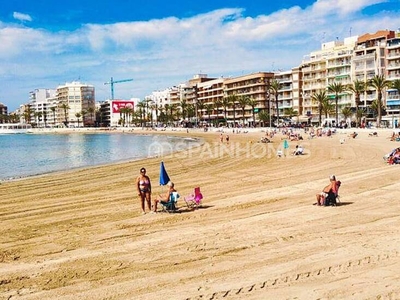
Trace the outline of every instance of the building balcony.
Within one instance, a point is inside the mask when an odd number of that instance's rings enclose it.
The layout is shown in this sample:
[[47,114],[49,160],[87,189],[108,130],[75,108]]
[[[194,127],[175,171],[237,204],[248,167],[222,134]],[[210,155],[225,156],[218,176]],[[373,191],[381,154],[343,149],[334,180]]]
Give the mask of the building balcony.
[[389,70],[400,69],[400,63],[390,63],[389,65],[388,63],[387,70]]
[[400,73],[396,73],[392,74],[389,73],[388,77],[386,78],[390,80],[394,80],[399,79],[400,81]]

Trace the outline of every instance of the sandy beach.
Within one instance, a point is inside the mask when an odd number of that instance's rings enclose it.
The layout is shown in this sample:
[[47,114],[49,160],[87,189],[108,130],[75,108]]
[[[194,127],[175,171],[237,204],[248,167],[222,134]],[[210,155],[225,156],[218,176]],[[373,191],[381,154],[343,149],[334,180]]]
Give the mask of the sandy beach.
[[[161,157],[57,173],[0,183],[1,222],[0,253],[0,299],[244,299],[400,299],[400,240],[399,165],[388,166],[381,157],[400,144],[389,140],[392,130],[380,131],[377,137],[371,137],[368,130],[358,130],[359,135],[354,139],[347,138],[349,131],[339,131],[331,137],[306,138],[301,142],[289,141],[290,152],[300,143],[304,148],[305,155],[276,157],[276,150],[282,147],[282,135],[276,134],[269,144],[257,143],[265,133],[260,131],[234,134],[229,129],[230,145],[219,141],[220,132],[203,132],[197,130],[152,133],[198,138],[204,142],[198,147]],[[165,189],[158,184],[161,159],[181,196],[178,202],[179,212],[174,214],[162,213],[142,215],[134,184],[140,168],[145,167],[152,181],[154,196]],[[328,183],[331,173],[341,180],[340,205],[336,207],[314,207],[315,195]],[[196,210],[190,210],[182,199],[199,185],[204,196],[203,206]],[[149,132],[135,129],[132,134]]]

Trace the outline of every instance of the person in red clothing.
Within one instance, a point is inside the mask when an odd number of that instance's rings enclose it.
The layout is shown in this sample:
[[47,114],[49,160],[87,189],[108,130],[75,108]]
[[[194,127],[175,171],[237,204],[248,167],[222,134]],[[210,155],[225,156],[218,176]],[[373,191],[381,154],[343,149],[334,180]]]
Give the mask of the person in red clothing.
[[329,178],[330,182],[328,185],[323,188],[322,192],[316,194],[317,201],[316,205],[323,205],[325,204],[325,200],[330,192],[335,194],[336,196],[338,191],[338,186],[335,175],[331,175]]

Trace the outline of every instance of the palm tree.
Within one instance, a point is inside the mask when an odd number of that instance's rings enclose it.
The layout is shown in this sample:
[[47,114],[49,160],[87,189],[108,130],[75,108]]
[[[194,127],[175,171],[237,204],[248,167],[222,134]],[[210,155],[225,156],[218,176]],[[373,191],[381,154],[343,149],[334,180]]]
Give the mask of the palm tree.
[[220,99],[216,99],[214,102],[214,106],[216,110],[217,118],[218,121],[219,119],[219,108],[222,107],[222,101]]
[[229,97],[233,96],[234,95],[230,95],[232,96],[224,97],[221,102],[221,106],[223,107],[225,123],[227,123],[227,108],[229,107],[231,102]]
[[400,79],[397,79],[393,81],[391,86],[392,88],[397,90],[398,95],[400,96]]
[[47,126],[47,111],[46,108],[43,112],[43,117],[45,129]]
[[213,105],[212,103],[208,103],[204,105],[208,115],[208,119],[210,124],[211,124],[211,113],[213,110]]
[[392,83],[390,81],[386,80],[384,75],[375,75],[371,80],[369,83],[369,87],[370,86],[376,90],[378,96],[376,100],[377,100],[376,106],[377,112],[377,126],[379,129],[380,125],[382,116],[382,109],[383,105],[382,100],[382,94],[384,89],[387,88],[391,87]]
[[251,106],[252,110],[253,123],[254,127],[256,127],[255,114],[255,108],[257,105],[257,101],[250,97],[249,97],[248,101],[248,105]]
[[193,120],[193,119],[195,116],[195,105],[191,103],[190,102],[187,106],[187,116],[189,120]]
[[56,115],[55,117],[56,108],[57,107],[53,106],[51,107],[50,108],[51,112],[52,110],[53,116],[53,127],[56,123]]
[[328,92],[334,93],[335,95],[335,125],[338,126],[338,104],[339,94],[343,93],[346,89],[346,87],[341,83],[334,82],[328,86]]
[[376,99],[372,102],[371,106],[371,110],[372,109],[374,113],[374,117],[376,116],[377,118],[378,114],[379,110],[380,110],[382,115],[385,115],[386,113],[385,108],[381,102],[379,106],[379,103],[377,99]]
[[186,99],[182,99],[180,103],[180,105],[182,112],[182,119],[185,120],[187,115],[187,107],[188,105]]
[[284,111],[285,115],[289,116],[290,120],[291,119],[293,118],[291,117],[298,116],[298,111],[294,110],[293,107],[288,108],[284,109]]
[[279,107],[278,98],[279,94],[278,93],[281,86],[280,82],[275,79],[273,79],[270,84],[269,89],[270,93],[274,95],[276,108],[277,118],[277,124],[279,127]]
[[321,125],[322,121],[322,107],[323,103],[327,101],[328,99],[325,91],[319,91],[311,96],[311,99],[318,104],[319,118],[319,125]]
[[322,111],[324,114],[326,119],[327,117],[328,119],[328,115],[332,115],[330,114],[335,113],[335,107],[333,103],[331,103],[330,99],[327,97],[322,103]]
[[89,107],[87,110],[87,111],[90,115],[91,122],[92,126],[94,122],[93,117],[95,112],[95,108],[93,107]]
[[201,120],[203,115],[203,110],[205,109],[205,105],[204,102],[198,100],[196,103],[197,111],[198,115],[199,114],[198,118]]
[[353,113],[350,107],[348,106],[344,107],[343,107],[341,111],[341,113],[343,116],[345,120],[346,120],[351,117]]
[[233,127],[237,126],[236,125],[236,107],[238,99],[238,96],[235,94],[233,94],[228,96],[229,102],[230,103],[229,106],[233,108]]
[[85,126],[85,122],[87,111],[85,110],[83,110],[79,113],[81,113],[82,119],[82,124],[84,128]]
[[132,107],[127,107],[126,110],[127,118],[127,122],[128,126],[132,123],[132,119],[134,111]]
[[78,124],[78,129],[80,126],[80,119],[82,116],[82,114],[80,113],[76,113],[75,116],[77,118]]
[[62,108],[64,112],[65,121],[64,125],[65,123],[65,126],[68,126],[68,111],[70,108],[68,104],[66,103],[62,103],[61,108]]
[[263,122],[263,126],[265,127],[265,123],[269,121],[269,117],[270,117],[268,113],[265,111],[261,111],[260,113],[259,111],[258,117],[261,123],[262,122]]
[[238,105],[242,110],[242,117],[243,127],[245,124],[245,109],[249,102],[249,97],[247,96],[242,95],[238,97]]
[[128,108],[126,107],[122,107],[124,108],[120,108],[120,119],[123,127],[125,127],[126,121],[126,117],[128,112]]
[[157,121],[157,102],[156,104],[153,100],[150,104],[151,120],[151,127],[153,127],[153,120],[154,110],[156,113],[156,123]]
[[362,120],[358,118],[359,116],[359,114],[357,114],[358,109],[359,111],[360,100],[360,96],[365,90],[366,92],[367,85],[364,81],[356,80],[355,80],[352,85],[351,85],[347,88],[353,93],[355,97],[356,113],[356,127],[358,127],[361,121]]
[[42,117],[42,112],[40,111],[36,111],[35,110],[34,115],[36,122],[36,126],[39,127],[40,118]]
[[136,107],[138,108],[138,112],[140,121],[140,126],[143,127],[144,114],[145,106],[146,108],[146,103],[142,101],[141,101],[137,103]]
[[24,114],[23,112],[24,118],[26,123],[31,124],[31,116],[34,112],[30,106],[27,106],[27,107],[24,112]]

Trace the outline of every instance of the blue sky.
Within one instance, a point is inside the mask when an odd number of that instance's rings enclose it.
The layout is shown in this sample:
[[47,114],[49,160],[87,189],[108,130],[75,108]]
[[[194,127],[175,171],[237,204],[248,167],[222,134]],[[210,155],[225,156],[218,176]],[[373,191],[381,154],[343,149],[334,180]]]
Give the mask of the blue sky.
[[273,1],[263,0],[241,1],[157,1],[118,1],[68,0],[64,1],[46,0],[10,0],[0,2],[0,101],[8,106],[10,112],[29,100],[29,92],[37,88],[55,88],[59,85],[76,80],[96,86],[96,100],[101,101],[110,98],[110,85],[104,85],[112,76],[115,80],[132,78],[134,81],[115,84],[115,99],[143,98],[155,90],[161,90],[185,82],[198,73],[204,73],[211,77],[234,76],[261,71],[287,70],[299,65],[304,55],[319,49],[322,42],[334,40],[384,29],[397,30],[400,26],[400,0],[330,0],[308,1]]

